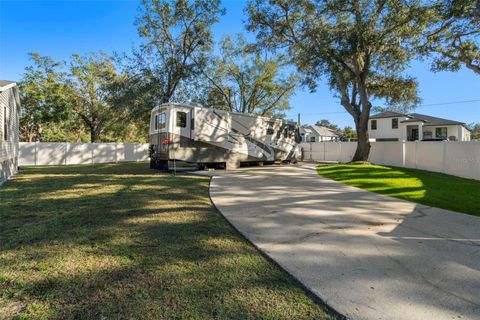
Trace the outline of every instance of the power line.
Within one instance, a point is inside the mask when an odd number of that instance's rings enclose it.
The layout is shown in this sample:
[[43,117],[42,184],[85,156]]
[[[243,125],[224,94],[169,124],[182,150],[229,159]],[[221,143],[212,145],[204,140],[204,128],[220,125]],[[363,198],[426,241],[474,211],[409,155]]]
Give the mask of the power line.
[[457,104],[465,103],[480,102],[480,99],[475,99],[477,100],[470,100],[458,101],[446,102],[440,103],[426,104],[418,106],[418,108],[422,107],[431,106],[448,105]]
[[[416,108],[419,108],[433,106],[449,105],[456,104],[469,103],[476,102],[480,102],[480,99],[477,99],[473,100],[453,101],[448,102],[444,102],[428,104],[425,104],[417,106]],[[337,112],[331,112],[311,113],[299,113],[303,116],[314,115],[320,115],[339,114],[344,114],[348,112],[346,111],[339,111]],[[295,116],[298,114],[290,114],[287,116]]]

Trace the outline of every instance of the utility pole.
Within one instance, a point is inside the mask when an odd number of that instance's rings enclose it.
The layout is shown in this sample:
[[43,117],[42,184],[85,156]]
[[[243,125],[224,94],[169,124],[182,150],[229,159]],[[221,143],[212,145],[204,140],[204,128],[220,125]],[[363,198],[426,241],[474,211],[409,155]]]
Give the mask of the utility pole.
[[297,123],[299,127],[300,125],[300,113],[298,113],[298,118]]

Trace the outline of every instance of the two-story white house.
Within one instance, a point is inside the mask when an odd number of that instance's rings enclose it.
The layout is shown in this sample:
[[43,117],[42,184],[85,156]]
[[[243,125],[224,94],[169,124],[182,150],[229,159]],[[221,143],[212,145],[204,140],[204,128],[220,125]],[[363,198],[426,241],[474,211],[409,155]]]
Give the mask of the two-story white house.
[[409,114],[405,114],[387,111],[371,116],[368,125],[368,130],[370,141],[440,141],[444,140],[455,141],[470,141],[470,131],[465,123],[416,113]]

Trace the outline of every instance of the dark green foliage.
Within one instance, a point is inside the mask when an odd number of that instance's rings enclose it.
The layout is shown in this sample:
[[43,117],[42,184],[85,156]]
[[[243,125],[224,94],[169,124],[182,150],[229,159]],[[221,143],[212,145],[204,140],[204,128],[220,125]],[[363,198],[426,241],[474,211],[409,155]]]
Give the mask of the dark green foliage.
[[284,76],[281,72],[286,59],[282,56],[270,57],[266,52],[258,50],[248,44],[243,36],[239,35],[235,38],[227,37],[220,42],[220,56],[213,59],[210,65],[202,75],[207,78],[206,99],[203,104],[215,108],[244,113],[253,113],[265,116],[278,115],[290,108],[289,100],[296,87],[298,78],[294,73]]
[[458,71],[462,65],[480,75],[480,1],[476,0],[438,0],[432,7],[433,19],[427,34],[422,50],[424,54],[429,55],[433,58],[432,71],[443,71],[441,70]]
[[70,93],[65,83],[67,74],[61,71],[63,64],[55,61],[49,57],[41,56],[37,53],[30,53],[32,65],[27,67],[19,85],[22,110],[20,121],[20,136],[23,141],[43,140],[44,130],[50,125],[57,125],[62,122],[67,122],[72,120],[71,107],[69,103]]

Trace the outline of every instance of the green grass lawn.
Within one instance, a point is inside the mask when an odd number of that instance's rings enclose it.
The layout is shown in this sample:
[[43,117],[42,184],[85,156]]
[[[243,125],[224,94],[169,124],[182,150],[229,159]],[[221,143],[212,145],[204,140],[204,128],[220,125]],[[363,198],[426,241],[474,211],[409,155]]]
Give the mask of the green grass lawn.
[[277,319],[315,319],[330,318],[323,309],[312,301],[286,273],[263,257],[231,227],[212,205],[208,196],[209,178],[196,176],[174,176],[150,170],[147,163],[83,166],[22,168],[20,173],[12,180],[0,187],[0,318],[13,319]]
[[411,201],[423,204],[470,214],[480,216],[480,181],[468,179],[437,173],[420,170],[403,168],[382,166],[367,164],[337,164],[333,165],[321,165],[317,167],[317,171],[320,175],[346,184],[378,193]]

